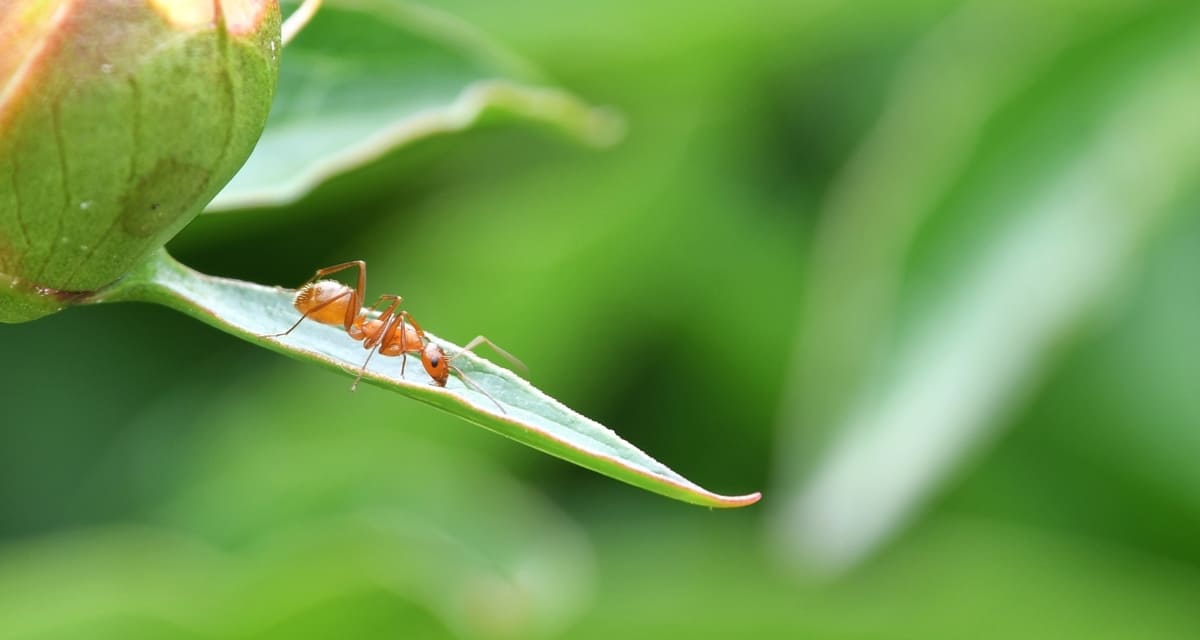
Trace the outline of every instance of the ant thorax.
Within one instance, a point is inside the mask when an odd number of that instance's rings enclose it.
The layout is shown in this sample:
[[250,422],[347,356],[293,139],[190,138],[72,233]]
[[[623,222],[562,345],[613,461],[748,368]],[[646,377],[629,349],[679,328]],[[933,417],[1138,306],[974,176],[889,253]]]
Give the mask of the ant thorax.
[[[395,356],[407,353],[417,353],[421,351],[423,342],[420,332],[410,322],[393,320],[389,333],[381,340],[380,353],[386,356]],[[364,325],[364,332],[371,339],[384,327],[381,320],[376,319],[367,321]]]

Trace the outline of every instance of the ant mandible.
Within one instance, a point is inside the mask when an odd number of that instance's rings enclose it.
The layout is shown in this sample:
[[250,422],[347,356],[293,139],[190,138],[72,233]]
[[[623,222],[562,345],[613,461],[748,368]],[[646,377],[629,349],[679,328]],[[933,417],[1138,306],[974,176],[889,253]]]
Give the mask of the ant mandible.
[[[369,352],[351,389],[356,389],[372,356],[377,352],[384,356],[401,356],[401,377],[403,377],[407,353],[419,354],[424,369],[438,387],[445,387],[451,372],[468,386],[489,398],[503,413],[507,413],[499,402],[451,363],[454,359],[482,344],[486,344],[519,367],[526,368],[519,360],[482,335],[475,338],[453,356],[447,356],[440,345],[429,339],[409,312],[399,309],[403,297],[385,293],[371,307],[363,308],[366,289],[366,263],[359,259],[320,269],[296,291],[292,304],[302,315],[288,330],[264,337],[280,337],[288,335],[307,319],[330,325],[341,325],[352,340],[361,341]],[[339,281],[326,279],[329,275],[353,268],[358,268],[357,286],[352,288]],[[383,304],[387,305],[378,317],[371,316]]]

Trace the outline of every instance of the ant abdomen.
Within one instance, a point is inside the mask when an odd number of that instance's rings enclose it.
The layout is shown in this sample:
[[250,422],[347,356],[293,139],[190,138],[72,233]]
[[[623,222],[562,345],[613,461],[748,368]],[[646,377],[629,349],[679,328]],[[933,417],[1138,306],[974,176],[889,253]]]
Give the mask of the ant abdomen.
[[331,280],[320,280],[305,285],[298,290],[294,297],[293,302],[294,307],[308,318],[324,324],[338,325],[343,324],[348,305],[352,300],[354,291],[347,286],[339,282]]

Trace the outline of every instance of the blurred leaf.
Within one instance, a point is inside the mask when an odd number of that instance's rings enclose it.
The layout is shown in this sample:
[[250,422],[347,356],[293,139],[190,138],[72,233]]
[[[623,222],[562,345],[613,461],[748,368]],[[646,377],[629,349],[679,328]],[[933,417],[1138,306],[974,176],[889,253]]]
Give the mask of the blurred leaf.
[[[237,401],[247,380],[229,380],[226,400],[200,409],[189,418],[203,435],[188,446],[184,459],[167,465],[145,454],[144,438],[135,439],[125,458],[147,461],[139,473],[144,482],[180,485],[158,513],[171,526],[203,534],[227,548],[255,552],[270,548],[271,562],[282,574],[291,557],[309,546],[356,539],[378,528],[384,535],[367,550],[384,561],[362,560],[361,544],[349,543],[330,550],[330,563],[356,582],[385,576],[389,589],[437,614],[439,619],[467,634],[489,637],[528,637],[557,629],[580,609],[590,583],[590,549],[577,529],[539,495],[481,460],[449,447],[434,447],[408,432],[376,419],[359,422],[353,430],[328,428],[338,409],[299,402]],[[156,429],[178,412],[179,403],[167,398],[140,422],[145,433]],[[284,578],[271,593],[298,593],[310,587],[294,587]],[[297,376],[277,376],[275,388],[283,392]],[[279,397],[272,389],[264,389],[266,397]]]
[[[1035,384],[1056,348],[1139,262],[1140,249],[1188,190],[1198,168],[1200,85],[1186,69],[1200,52],[1193,14],[1148,13],[1130,27],[1115,28],[1112,13],[1099,12],[1081,26],[1069,2],[1048,13],[1044,7],[977,2],[952,19],[924,47],[897,90],[898,97],[847,172],[826,214],[806,340],[803,422],[835,425],[838,433],[809,478],[793,467],[794,495],[781,519],[781,533],[792,553],[835,570],[851,564],[884,540],[997,424],[997,418]],[[1011,54],[1009,40],[985,38],[999,23],[1030,34],[1042,51]],[[963,170],[978,142],[973,172]],[[973,78],[1008,78],[977,86]],[[797,447],[794,459],[811,456]]]
[[[641,488],[690,503],[713,507],[738,507],[756,503],[761,495],[721,496],[697,486],[628,443],[607,428],[576,413],[548,397],[517,376],[467,352],[455,365],[505,407],[502,413],[491,400],[452,377],[446,388],[435,387],[417,364],[408,368],[408,377],[400,376],[396,362],[379,357],[363,373],[362,380],[399,392],[532,447]],[[365,356],[361,346],[338,330],[309,321],[284,338],[263,338],[288,327],[296,320],[291,291],[202,275],[175,262],[163,251],[117,285],[98,294],[92,302],[143,301],[164,304],[263,347],[357,376]],[[429,337],[456,353],[461,350],[429,333]]]
[[[669,520],[649,515],[619,520],[600,510],[587,525],[596,542],[600,583],[606,585],[593,608],[570,633],[572,640],[611,638],[842,638],[846,639],[1077,638],[1102,639],[1189,638],[1200,623],[1200,611],[1193,605],[1200,594],[1200,577],[1195,570],[1087,536],[1069,536],[982,519],[937,517],[923,523],[874,563],[836,581],[798,582],[780,574],[771,558],[754,548],[758,532],[741,519],[722,519],[720,523],[678,516]],[[652,527],[658,536],[644,536],[645,527]]]
[[[293,376],[274,376],[274,388],[246,389],[261,372],[247,370],[245,375],[211,384],[182,384],[139,415],[122,440],[106,452],[107,466],[156,496],[138,520],[155,525],[84,530],[0,549],[0,637],[95,637],[101,630],[125,629],[108,637],[144,637],[299,638],[375,637],[385,629],[395,635],[428,626],[425,637],[532,638],[554,633],[578,613],[590,591],[591,549],[575,525],[537,493],[486,462],[449,447],[436,447],[385,421],[363,420],[353,429],[330,429],[330,413],[294,398]],[[102,474],[92,480],[120,487]]]
[[422,138],[456,132],[475,126],[488,115],[505,116],[542,122],[591,144],[610,144],[620,135],[621,125],[616,115],[590,107],[564,91],[544,86],[527,65],[463,23],[423,6],[377,0],[340,0],[324,7],[284,52],[276,98],[263,136],[244,167],[208,207],[208,211],[286,204],[299,198],[330,177],[370,162],[392,150]]
[[[541,636],[560,627],[579,608],[589,575],[587,547],[570,525],[526,490],[476,463],[468,465],[427,447],[389,446],[377,439],[329,437],[317,447],[310,441],[291,446],[283,438],[265,439],[258,435],[234,440],[224,457],[208,457],[166,507],[167,520],[185,525],[190,535],[175,533],[179,528],[116,528],[88,531],[9,548],[0,554],[0,616],[5,620],[3,638],[39,637],[45,630],[68,628],[79,632],[122,622],[132,629],[171,628],[153,637],[251,637],[332,606],[341,609],[342,631],[370,632],[358,624],[364,604],[344,600],[366,592],[386,595],[393,609],[410,603],[431,614],[460,637],[503,638]],[[489,508],[469,509],[463,504],[486,492]],[[230,528],[240,529],[231,544]],[[315,637],[345,637],[342,632]],[[398,631],[412,626],[402,619]],[[209,540],[192,536],[207,532]]]
[[936,500],[938,509],[986,514],[990,517],[1042,524],[1096,538],[1102,538],[1193,566],[1200,566],[1200,468],[1194,463],[1200,451],[1200,396],[1195,392],[1200,370],[1200,294],[1194,275],[1200,271],[1200,203],[1194,199],[1182,209],[1189,214],[1175,218],[1148,249],[1145,269],[1129,278],[1130,287],[1072,342],[1045,385],[1015,419],[1012,433],[990,453],[987,460]]

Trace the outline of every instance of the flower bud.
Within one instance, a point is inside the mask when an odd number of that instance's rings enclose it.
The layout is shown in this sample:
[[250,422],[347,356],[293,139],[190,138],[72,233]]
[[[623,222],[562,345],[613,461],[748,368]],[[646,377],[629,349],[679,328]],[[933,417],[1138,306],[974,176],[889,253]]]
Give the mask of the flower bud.
[[51,313],[120,277],[162,245],[198,214],[248,157],[265,123],[278,74],[280,19],[277,0],[5,0],[0,3],[0,321],[17,323]]

